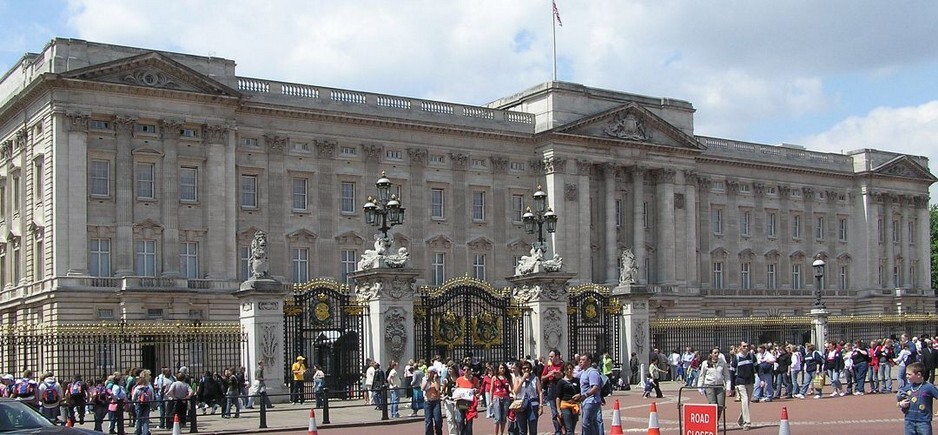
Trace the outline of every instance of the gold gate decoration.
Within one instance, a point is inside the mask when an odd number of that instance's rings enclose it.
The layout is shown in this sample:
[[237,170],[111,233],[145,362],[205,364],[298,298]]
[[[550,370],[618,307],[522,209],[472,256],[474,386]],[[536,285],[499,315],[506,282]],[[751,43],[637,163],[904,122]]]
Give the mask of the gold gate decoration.
[[502,344],[503,319],[490,312],[484,312],[472,319],[473,342],[481,344],[487,349],[494,345],[498,345]]
[[465,326],[463,317],[459,316],[449,310],[440,317],[433,320],[434,341],[439,344],[449,347],[451,349],[456,346],[464,343],[465,339]]

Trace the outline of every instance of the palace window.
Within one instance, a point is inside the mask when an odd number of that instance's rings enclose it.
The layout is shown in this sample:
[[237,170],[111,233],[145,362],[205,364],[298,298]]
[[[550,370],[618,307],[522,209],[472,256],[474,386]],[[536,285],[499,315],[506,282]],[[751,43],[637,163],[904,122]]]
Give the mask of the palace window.
[[484,281],[486,280],[486,254],[475,254],[473,258],[472,271],[473,269],[473,277],[479,280]]
[[486,200],[484,191],[472,191],[472,220],[478,222],[486,220]]
[[239,276],[242,281],[246,280],[250,277],[251,273],[250,268],[251,250],[249,246],[244,245],[239,247]]
[[346,214],[356,213],[356,203],[355,199],[356,193],[356,184],[353,182],[348,182],[346,181],[341,183],[341,213]]
[[723,234],[723,208],[713,208],[711,212],[712,216],[712,222],[713,232],[716,234]]
[[769,289],[777,289],[777,265],[774,263],[770,263],[766,265],[766,287]]
[[751,218],[751,211],[742,211],[740,218],[740,236],[750,236]]
[[291,250],[292,274],[293,283],[303,283],[309,281],[309,248],[295,248]]
[[110,239],[98,238],[89,239],[89,275],[96,277],[111,277],[110,266]]
[[792,239],[801,239],[801,231],[802,223],[801,216],[796,214],[792,216]]
[[724,288],[724,262],[713,262],[712,279],[712,284],[713,288],[720,289]]
[[773,212],[768,212],[766,222],[766,233],[768,237],[772,238],[776,237],[777,227],[777,213]]
[[179,246],[180,264],[180,272],[182,276],[188,279],[199,279],[199,273],[198,242],[181,242]]
[[839,290],[848,290],[848,268],[845,264],[844,266],[840,266],[839,271]]
[[293,177],[292,180],[292,209],[296,211],[303,211],[307,210],[308,202],[308,178]]
[[156,276],[156,240],[137,240],[135,243],[135,273],[137,276],[150,277]]
[[840,217],[838,225],[838,234],[839,240],[843,242],[847,241],[848,233],[848,219],[844,217]]
[[105,197],[109,196],[109,189],[110,183],[109,174],[110,162],[107,160],[92,160],[90,163],[90,169],[89,173],[90,177],[90,192],[91,196]]
[[815,230],[816,234],[816,240],[824,240],[825,234],[824,232],[825,228],[825,218],[822,216],[816,216],[816,226]]
[[431,191],[431,218],[436,219],[445,219],[444,210],[444,189],[440,188],[432,188]]
[[354,272],[357,266],[357,254],[355,250],[342,250],[340,253],[340,281],[346,284],[351,284],[351,279],[349,275]]
[[431,285],[438,286],[442,284],[445,280],[445,254],[438,252],[436,253],[432,253],[431,274]]
[[511,197],[511,213],[513,223],[521,223],[522,221],[524,206],[524,196],[520,194],[512,194]]
[[751,263],[745,262],[740,264],[740,289],[751,289]]
[[794,264],[792,267],[792,289],[803,289],[802,272],[802,265],[798,264]]
[[147,200],[154,199],[154,164],[150,163],[136,163],[135,168],[136,194],[137,199],[143,199]]
[[258,181],[256,175],[241,175],[241,207],[248,208],[258,208],[258,194],[257,189]]
[[180,180],[180,200],[184,202],[194,202],[198,201],[198,169],[195,167],[182,167],[179,174]]

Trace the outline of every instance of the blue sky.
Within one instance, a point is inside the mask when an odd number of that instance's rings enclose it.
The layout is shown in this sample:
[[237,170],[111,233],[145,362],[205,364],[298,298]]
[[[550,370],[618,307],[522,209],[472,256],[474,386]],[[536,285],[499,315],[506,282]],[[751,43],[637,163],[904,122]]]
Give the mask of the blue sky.
[[[867,0],[786,1],[750,0],[697,2],[689,0],[556,0],[564,25],[556,28],[559,80],[640,94],[686,100],[694,104],[696,134],[771,144],[792,143],[831,153],[871,147],[930,157],[932,173],[938,173],[938,50],[934,28],[938,20],[938,2],[930,0],[899,0],[887,3]],[[396,0],[349,0],[340,2],[317,0],[213,0],[0,0],[0,69],[7,70],[26,52],[38,52],[55,36],[223,57],[237,61],[239,75],[480,105],[552,79],[552,20],[550,0]],[[932,203],[938,202],[938,190],[933,186]]]

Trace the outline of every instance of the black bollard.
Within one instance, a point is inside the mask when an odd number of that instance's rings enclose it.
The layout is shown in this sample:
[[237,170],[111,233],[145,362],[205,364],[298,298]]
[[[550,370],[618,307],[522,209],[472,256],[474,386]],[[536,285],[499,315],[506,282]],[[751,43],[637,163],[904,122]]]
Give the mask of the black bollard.
[[194,396],[190,398],[189,414],[189,418],[190,428],[189,433],[198,433],[197,422],[197,400]]
[[329,409],[329,403],[328,388],[323,387],[319,394],[322,394],[322,401],[323,405],[322,410],[323,417],[322,422],[324,424],[330,424]]
[[381,407],[382,418],[381,419],[382,421],[389,420],[388,409],[388,385],[390,385],[386,383],[379,388],[382,394],[381,403],[380,405]]
[[267,402],[268,400],[266,392],[261,392],[259,398],[260,398],[259,421],[259,429],[264,429],[268,428],[267,423]]
[[124,405],[124,401],[119,399],[117,401],[117,412],[116,410],[117,418],[117,435],[125,435],[124,420],[124,412],[125,414]]

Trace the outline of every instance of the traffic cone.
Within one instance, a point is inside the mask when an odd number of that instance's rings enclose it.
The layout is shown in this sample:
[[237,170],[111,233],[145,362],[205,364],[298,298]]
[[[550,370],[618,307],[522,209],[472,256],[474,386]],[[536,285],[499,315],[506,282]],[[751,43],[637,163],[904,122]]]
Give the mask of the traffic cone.
[[318,431],[316,421],[315,413],[315,409],[311,407],[310,411],[309,422],[308,435],[318,435]]
[[620,404],[618,399],[615,400],[612,412],[611,429],[608,435],[623,435],[620,417]]
[[782,407],[781,414],[780,425],[778,435],[791,435],[788,417],[787,407]]
[[179,415],[177,414],[175,415],[174,415],[172,431],[172,435],[181,435],[181,431],[180,424]]
[[67,418],[65,423],[65,427],[69,427],[70,428],[74,426],[74,420],[71,418]]
[[659,435],[661,434],[659,425],[658,420],[656,402],[652,402],[650,407],[650,411],[648,428],[647,435]]

